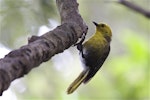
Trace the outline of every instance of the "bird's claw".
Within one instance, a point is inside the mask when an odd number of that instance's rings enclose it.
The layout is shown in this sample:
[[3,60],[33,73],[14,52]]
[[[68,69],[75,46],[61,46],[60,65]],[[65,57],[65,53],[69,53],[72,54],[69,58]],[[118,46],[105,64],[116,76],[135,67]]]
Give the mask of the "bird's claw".
[[82,43],[83,43],[85,39],[86,33],[83,33],[83,34],[80,41],[77,43],[73,45],[78,47],[77,48],[80,52],[81,53],[83,58],[84,58],[83,50],[83,46]]

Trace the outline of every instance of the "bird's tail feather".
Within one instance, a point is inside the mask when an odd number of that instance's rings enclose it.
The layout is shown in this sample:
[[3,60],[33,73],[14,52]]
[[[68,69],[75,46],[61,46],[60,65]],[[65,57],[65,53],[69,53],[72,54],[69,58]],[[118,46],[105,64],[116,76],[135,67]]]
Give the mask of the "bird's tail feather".
[[69,87],[68,86],[67,93],[69,94],[73,93],[80,85],[84,80],[87,76],[89,72],[89,70],[85,70],[81,72],[79,76],[75,79]]

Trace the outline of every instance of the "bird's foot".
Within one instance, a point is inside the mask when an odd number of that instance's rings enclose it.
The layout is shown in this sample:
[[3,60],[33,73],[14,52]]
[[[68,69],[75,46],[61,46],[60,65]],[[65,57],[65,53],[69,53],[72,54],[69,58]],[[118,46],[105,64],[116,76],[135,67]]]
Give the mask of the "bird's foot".
[[83,43],[85,39],[86,33],[83,33],[83,34],[80,41],[77,43],[73,45],[78,47],[77,48],[80,52],[82,55],[83,58],[84,56],[83,51],[83,47],[82,43]]

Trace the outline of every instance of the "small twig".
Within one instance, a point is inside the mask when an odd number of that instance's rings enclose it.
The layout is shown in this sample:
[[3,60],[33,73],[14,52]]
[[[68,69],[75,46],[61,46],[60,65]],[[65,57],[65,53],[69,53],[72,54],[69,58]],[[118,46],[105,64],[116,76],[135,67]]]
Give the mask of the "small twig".
[[148,18],[150,18],[150,11],[148,11],[130,2],[125,0],[119,0],[118,3],[119,3],[137,12],[143,15]]

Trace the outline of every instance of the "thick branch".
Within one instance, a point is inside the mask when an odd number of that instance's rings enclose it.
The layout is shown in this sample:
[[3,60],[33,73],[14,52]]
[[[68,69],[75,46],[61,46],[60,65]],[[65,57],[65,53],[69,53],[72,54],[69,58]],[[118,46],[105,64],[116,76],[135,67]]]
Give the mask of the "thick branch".
[[119,0],[118,3],[119,3],[137,12],[145,16],[145,17],[150,18],[150,11],[146,11],[146,10],[130,2],[125,0]]
[[0,59],[0,95],[2,95],[3,91],[7,89],[12,81],[20,77],[22,77],[29,72],[32,68],[36,67],[42,63],[48,60],[53,56],[58,53],[62,52],[66,49],[68,48],[78,40],[78,38],[82,36],[82,34],[87,32],[87,27],[84,23],[79,13],[78,12],[78,5],[76,1],[77,0],[56,0],[57,5],[60,13],[62,24],[52,31],[48,32],[45,34],[39,37],[35,36],[32,36],[29,40],[27,45],[21,47],[21,48],[12,51],[8,54],[2,59]]

